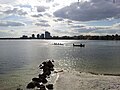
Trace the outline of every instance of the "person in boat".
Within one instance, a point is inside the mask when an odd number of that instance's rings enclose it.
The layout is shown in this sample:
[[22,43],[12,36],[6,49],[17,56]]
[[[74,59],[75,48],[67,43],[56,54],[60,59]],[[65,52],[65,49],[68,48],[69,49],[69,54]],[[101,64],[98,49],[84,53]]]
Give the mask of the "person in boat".
[[85,44],[75,45],[74,43],[73,46],[76,46],[85,47]]

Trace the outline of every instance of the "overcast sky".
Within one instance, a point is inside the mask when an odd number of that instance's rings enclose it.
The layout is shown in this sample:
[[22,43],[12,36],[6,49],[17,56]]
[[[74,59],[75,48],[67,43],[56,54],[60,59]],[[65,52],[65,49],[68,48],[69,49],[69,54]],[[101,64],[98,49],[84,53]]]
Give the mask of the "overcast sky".
[[57,35],[61,36],[66,35],[72,35],[70,36],[77,35],[95,35],[120,34],[120,0],[115,0],[115,2],[112,1],[114,0],[79,0],[79,3],[78,0],[0,0],[0,37],[19,37],[23,35],[25,35],[38,34],[44,33],[44,31],[49,31],[53,35]]

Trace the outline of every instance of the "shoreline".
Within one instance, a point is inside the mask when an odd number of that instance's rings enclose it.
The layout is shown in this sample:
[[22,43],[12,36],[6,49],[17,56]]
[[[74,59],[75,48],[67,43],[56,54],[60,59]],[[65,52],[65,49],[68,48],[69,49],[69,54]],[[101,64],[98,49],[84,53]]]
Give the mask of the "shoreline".
[[[53,84],[54,85],[54,89],[52,90],[120,90],[120,76],[117,76],[113,74],[114,75],[108,74],[109,75],[98,74],[90,72],[89,73],[76,71],[74,70],[63,69],[57,68],[55,72],[53,72],[51,76],[53,76],[49,79],[49,83]],[[19,84],[18,86],[10,87],[6,88],[8,87],[1,89],[4,90],[16,90],[17,87],[19,87]],[[24,87],[26,87],[26,83],[22,84],[21,84],[20,88],[24,90],[29,90]],[[32,77],[31,75],[30,78]],[[29,82],[29,79],[28,80]]]
[[96,75],[89,73],[80,72],[74,71],[62,71],[64,72],[60,72],[59,75],[58,80],[57,78],[55,85],[55,89],[53,90],[120,90],[120,77],[118,76],[109,76],[112,74],[108,75],[110,74],[106,75]]
[[0,38],[0,40],[99,40],[112,41],[120,41],[120,39],[116,40],[117,39],[75,39],[73,38],[74,39],[68,38],[56,38],[58,39],[54,38],[47,38],[49,39],[45,38],[41,39],[43,38]]
[[98,75],[111,76],[120,76],[120,74],[111,74],[105,73],[101,74],[92,72],[87,72],[94,75]]

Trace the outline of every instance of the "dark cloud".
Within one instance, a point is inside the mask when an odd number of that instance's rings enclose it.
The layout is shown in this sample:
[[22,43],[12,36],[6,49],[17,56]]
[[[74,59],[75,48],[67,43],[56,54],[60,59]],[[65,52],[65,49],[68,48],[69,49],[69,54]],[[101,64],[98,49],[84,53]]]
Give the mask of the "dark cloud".
[[46,20],[38,20],[39,22],[44,23],[49,22]]
[[101,20],[109,18],[119,18],[120,16],[120,8],[118,4],[108,0],[107,1],[105,0],[92,0],[88,2],[87,1],[82,3],[73,3],[69,6],[67,6],[54,12],[54,15],[57,17],[65,18],[78,21],[88,21],[97,20]]
[[0,21],[0,26],[4,27],[9,26],[25,26],[25,24],[20,22],[10,21]]
[[56,22],[60,21],[64,21],[64,19],[60,18],[56,19],[54,19],[52,20]]
[[73,21],[69,20],[66,21],[68,25],[72,25],[73,23]]
[[34,14],[36,15],[31,15],[32,17],[36,17],[36,18],[44,16],[41,14]]
[[51,17],[53,16],[48,13],[43,14],[49,17]]
[[28,13],[26,12],[21,9],[17,8],[12,8],[14,9],[9,9],[5,11],[2,12],[6,14],[11,14],[22,15],[26,15]]
[[84,25],[74,25],[71,27],[76,28],[84,28],[86,26]]
[[90,29],[94,29],[99,30],[102,29],[100,30],[106,29],[110,29],[110,27],[106,27],[104,26],[102,27],[94,27]]
[[37,6],[37,11],[40,12],[45,12],[46,10],[47,8],[48,10],[48,7],[42,6]]
[[37,23],[34,25],[45,27],[50,27],[50,25],[46,23]]
[[64,21],[64,20],[60,18],[58,19],[56,20],[58,21]]

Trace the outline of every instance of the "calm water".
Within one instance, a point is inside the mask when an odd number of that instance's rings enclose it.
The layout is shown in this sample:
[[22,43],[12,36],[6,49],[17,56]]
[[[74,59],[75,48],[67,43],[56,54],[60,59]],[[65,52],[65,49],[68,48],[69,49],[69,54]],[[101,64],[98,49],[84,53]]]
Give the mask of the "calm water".
[[[120,74],[120,41],[96,41],[72,40],[66,41],[68,40],[58,40],[60,41],[54,40],[18,40],[20,41],[14,40],[15,41],[10,40],[12,41],[0,41],[0,86],[0,90],[15,90],[12,88],[20,86],[21,85],[28,83],[28,81],[32,78],[30,77],[36,76],[39,71],[38,70],[38,65],[43,61],[49,59],[54,59],[57,68],[67,68],[76,70],[82,72],[88,72],[103,73],[116,74]],[[75,47],[72,46],[73,43],[77,44],[82,43],[83,43],[87,46],[85,48]],[[65,45],[61,46],[57,45],[51,45],[54,43],[62,43]]]

